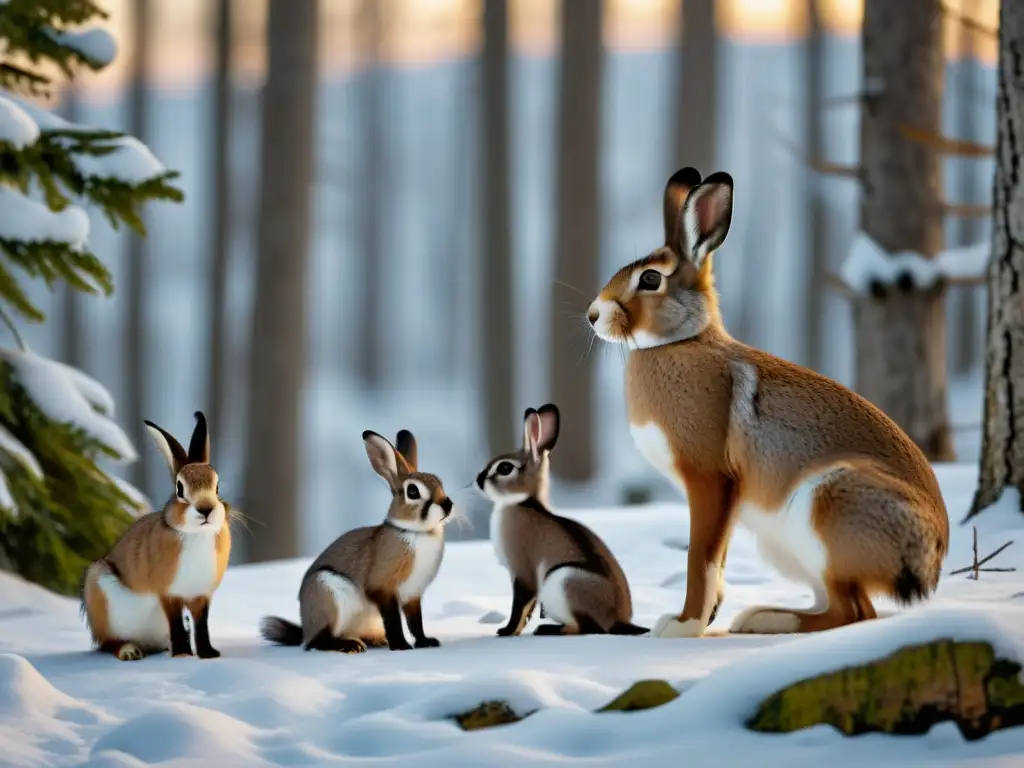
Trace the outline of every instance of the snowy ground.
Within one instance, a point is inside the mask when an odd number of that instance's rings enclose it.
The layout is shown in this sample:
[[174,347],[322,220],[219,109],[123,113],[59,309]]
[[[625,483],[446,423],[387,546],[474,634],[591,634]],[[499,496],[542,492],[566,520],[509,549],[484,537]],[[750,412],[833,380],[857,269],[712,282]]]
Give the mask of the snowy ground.
[[[390,764],[499,765],[585,761],[590,765],[786,765],[949,765],[991,766],[1024,764],[1024,729],[1006,731],[968,745],[953,726],[940,726],[924,737],[842,737],[826,727],[773,738],[746,733],[741,723],[759,701],[779,686],[814,673],[881,655],[905,643],[939,637],[992,640],[1000,653],[1024,659],[1024,519],[1007,504],[979,518],[979,548],[987,553],[1011,537],[1019,540],[993,564],[1021,566],[1022,573],[984,574],[979,582],[947,576],[932,604],[872,623],[809,637],[709,637],[704,639],[491,637],[511,603],[508,583],[487,542],[453,543],[424,604],[426,630],[443,642],[443,648],[397,653],[380,650],[353,657],[263,646],[255,631],[259,617],[268,612],[295,617],[297,585],[307,560],[230,569],[215,600],[211,623],[214,644],[225,656],[213,661],[156,657],[132,665],[90,653],[76,604],[4,575],[0,583],[0,766],[274,765]],[[621,560],[633,586],[638,621],[649,625],[663,612],[680,608],[685,572],[686,512],[681,505],[660,505],[577,513],[604,537]],[[723,629],[737,612],[756,601],[807,606],[811,594],[771,574],[758,557],[749,536],[740,530],[730,551],[727,571],[728,593],[716,626]],[[666,678],[685,692],[675,703],[640,714],[591,714],[631,683],[644,677]],[[469,734],[461,732],[448,716],[492,698],[506,698],[520,711],[541,710],[520,724]],[[955,522],[969,503],[977,473],[973,465],[941,466],[938,472]],[[970,562],[970,530],[955,527],[947,571]]]

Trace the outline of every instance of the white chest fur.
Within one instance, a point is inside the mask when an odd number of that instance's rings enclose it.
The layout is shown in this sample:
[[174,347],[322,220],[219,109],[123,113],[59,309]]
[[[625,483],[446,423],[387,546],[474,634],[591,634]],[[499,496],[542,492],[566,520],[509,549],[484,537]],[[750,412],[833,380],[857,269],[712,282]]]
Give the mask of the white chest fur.
[[216,535],[205,532],[180,534],[181,548],[175,577],[167,593],[176,597],[189,598],[208,595],[212,592],[216,581],[218,560],[216,548]]
[[676,461],[669,442],[664,433],[656,423],[650,422],[642,425],[630,424],[630,431],[634,444],[638,450],[651,465],[665,476],[678,487],[685,491],[682,480],[676,467]]
[[413,566],[407,578],[398,588],[399,598],[404,601],[414,597],[420,597],[436,576],[442,559],[444,544],[444,540],[442,536],[420,533],[404,532],[402,536],[413,555]]
[[502,532],[502,528],[504,515],[508,514],[506,506],[495,504],[490,519],[490,538],[495,555],[499,563],[503,566],[507,566],[507,558],[504,550]]
[[784,504],[777,510],[766,510],[749,503],[742,503],[739,510],[739,522],[755,534],[762,556],[785,577],[811,586],[817,598],[823,598],[823,574],[827,565],[827,551],[813,525],[812,520],[816,490],[826,478],[828,474],[816,474],[805,479],[798,484]]

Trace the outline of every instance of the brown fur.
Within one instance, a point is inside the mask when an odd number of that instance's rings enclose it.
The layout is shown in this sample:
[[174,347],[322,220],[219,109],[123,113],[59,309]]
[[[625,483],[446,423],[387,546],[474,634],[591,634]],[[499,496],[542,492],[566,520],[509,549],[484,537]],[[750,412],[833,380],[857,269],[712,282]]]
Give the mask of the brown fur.
[[[604,288],[590,311],[591,322],[604,324],[606,335],[643,347],[637,340],[660,340],[658,345],[632,349],[627,362],[626,391],[630,424],[638,427],[655,423],[670,443],[672,476],[686,489],[692,512],[686,601],[678,621],[707,619],[707,571],[721,564],[739,505],[748,502],[766,510],[778,509],[804,478],[833,469],[815,492],[812,523],[829,556],[824,579],[830,606],[822,613],[796,612],[800,631],[816,631],[876,616],[869,595],[882,593],[904,602],[923,598],[936,587],[948,543],[948,516],[934,474],[923,453],[891,419],[862,397],[826,377],[733,340],[722,326],[707,243],[721,244],[731,219],[731,180],[719,173],[686,194],[690,213],[677,207],[678,189],[666,188],[666,246],[619,271]],[[658,291],[636,290],[637,270],[656,268],[666,274]]]
[[[417,446],[412,434],[404,430],[397,435],[396,448],[374,432],[363,433],[370,464],[388,483],[393,495],[386,521],[381,525],[358,528],[341,535],[316,558],[304,576],[299,591],[301,627],[276,617],[265,617],[261,631],[268,641],[289,645],[301,644],[307,649],[361,652],[368,645],[388,644],[393,650],[409,649],[397,611],[402,608],[418,648],[439,645],[423,633],[420,600],[423,591],[435,577],[443,551],[443,524],[453,506],[437,476],[417,470]],[[339,598],[338,589],[355,591],[359,598],[352,598],[348,591]],[[417,498],[409,497],[409,485],[417,486]],[[417,573],[417,557],[429,558]],[[357,600],[366,604],[364,610],[351,609]],[[437,509],[443,510],[443,516],[434,520]]]
[[[625,575],[612,553],[598,536],[579,522],[553,514],[548,504],[549,454],[557,440],[558,411],[552,404],[535,411],[529,408],[524,418],[524,442],[522,450],[493,458],[477,478],[478,487],[495,501],[495,515],[501,515],[497,530],[492,527],[496,550],[500,550],[513,581],[513,608],[508,625],[499,631],[499,635],[517,635],[528,621],[537,599],[543,597],[542,588],[551,575],[560,568],[568,566],[574,570],[564,584],[564,600],[571,615],[560,618],[565,623],[557,631],[568,634],[598,632],[645,631],[630,624],[632,614],[631,595]],[[542,634],[554,632],[548,624],[537,631]]]
[[[229,560],[231,543],[229,506],[219,499],[217,474],[209,464],[209,441],[204,417],[197,412],[197,425],[188,454],[172,436],[150,423],[151,432],[169,463],[175,486],[174,495],[161,511],[145,514],[132,524],[104,559],[92,564],[87,571],[83,587],[83,607],[93,641],[98,648],[124,659],[141,658],[143,654],[165,650],[167,646],[148,637],[120,637],[114,629],[108,597],[101,585],[102,579],[110,577],[123,588],[139,596],[153,596],[166,612],[164,632],[181,623],[181,608],[188,607],[195,623],[200,612],[204,614],[197,632],[206,633],[205,618],[213,594],[220,585]],[[175,594],[175,579],[183,578],[181,557],[187,540],[202,547],[208,536],[213,560],[212,578],[204,595]],[[210,516],[223,514],[221,528],[211,535],[201,531],[190,518],[190,510],[205,510]],[[219,654],[197,635],[197,650],[202,657],[212,657]],[[154,620],[154,633],[159,634],[158,621]],[[178,497],[179,485],[185,497]],[[193,567],[191,561],[183,567]]]

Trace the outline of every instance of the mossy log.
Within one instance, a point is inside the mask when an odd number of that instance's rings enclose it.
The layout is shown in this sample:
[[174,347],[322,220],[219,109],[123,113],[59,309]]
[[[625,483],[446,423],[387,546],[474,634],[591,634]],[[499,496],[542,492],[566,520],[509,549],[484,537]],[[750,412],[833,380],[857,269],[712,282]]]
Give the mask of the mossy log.
[[667,703],[677,698],[679,694],[669,683],[663,680],[642,680],[634,684],[628,689],[613,700],[598,710],[598,712],[623,711],[634,711],[653,708]]
[[522,719],[505,701],[487,701],[466,712],[455,715],[455,720],[463,730],[467,731],[498,726],[517,722]]
[[997,659],[992,646],[984,642],[957,642],[947,639],[906,647],[882,659],[803,680],[776,692],[762,703],[746,726],[758,732],[788,733],[819,724],[828,724],[848,735],[875,732],[898,734],[923,734],[939,722],[954,721],[966,739],[978,739],[995,730],[1024,724],[1024,687],[1018,677],[1022,667],[1014,661]]

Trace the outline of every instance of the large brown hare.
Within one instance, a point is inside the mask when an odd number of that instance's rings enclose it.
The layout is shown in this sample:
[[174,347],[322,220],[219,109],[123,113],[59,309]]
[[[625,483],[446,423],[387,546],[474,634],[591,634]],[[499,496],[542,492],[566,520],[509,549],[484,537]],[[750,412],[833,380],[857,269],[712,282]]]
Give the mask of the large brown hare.
[[695,168],[683,168],[669,179],[664,194],[665,245],[619,270],[590,306],[588,317],[601,340],[627,345],[626,394],[631,433],[638,449],[650,463],[686,492],[691,512],[686,597],[681,614],[661,617],[651,632],[660,637],[701,637],[723,598],[726,549],[734,523],[741,522],[756,535],[762,555],[785,576],[811,586],[816,601],[809,610],[753,606],[734,619],[732,632],[781,633],[821,631],[877,616],[870,597],[884,594],[904,604],[927,598],[936,588],[948,546],[948,516],[934,473],[922,452],[894,422],[864,398],[822,375],[735,341],[723,327],[712,271],[712,253],[725,241],[732,219],[733,179],[724,172],[703,179]]

